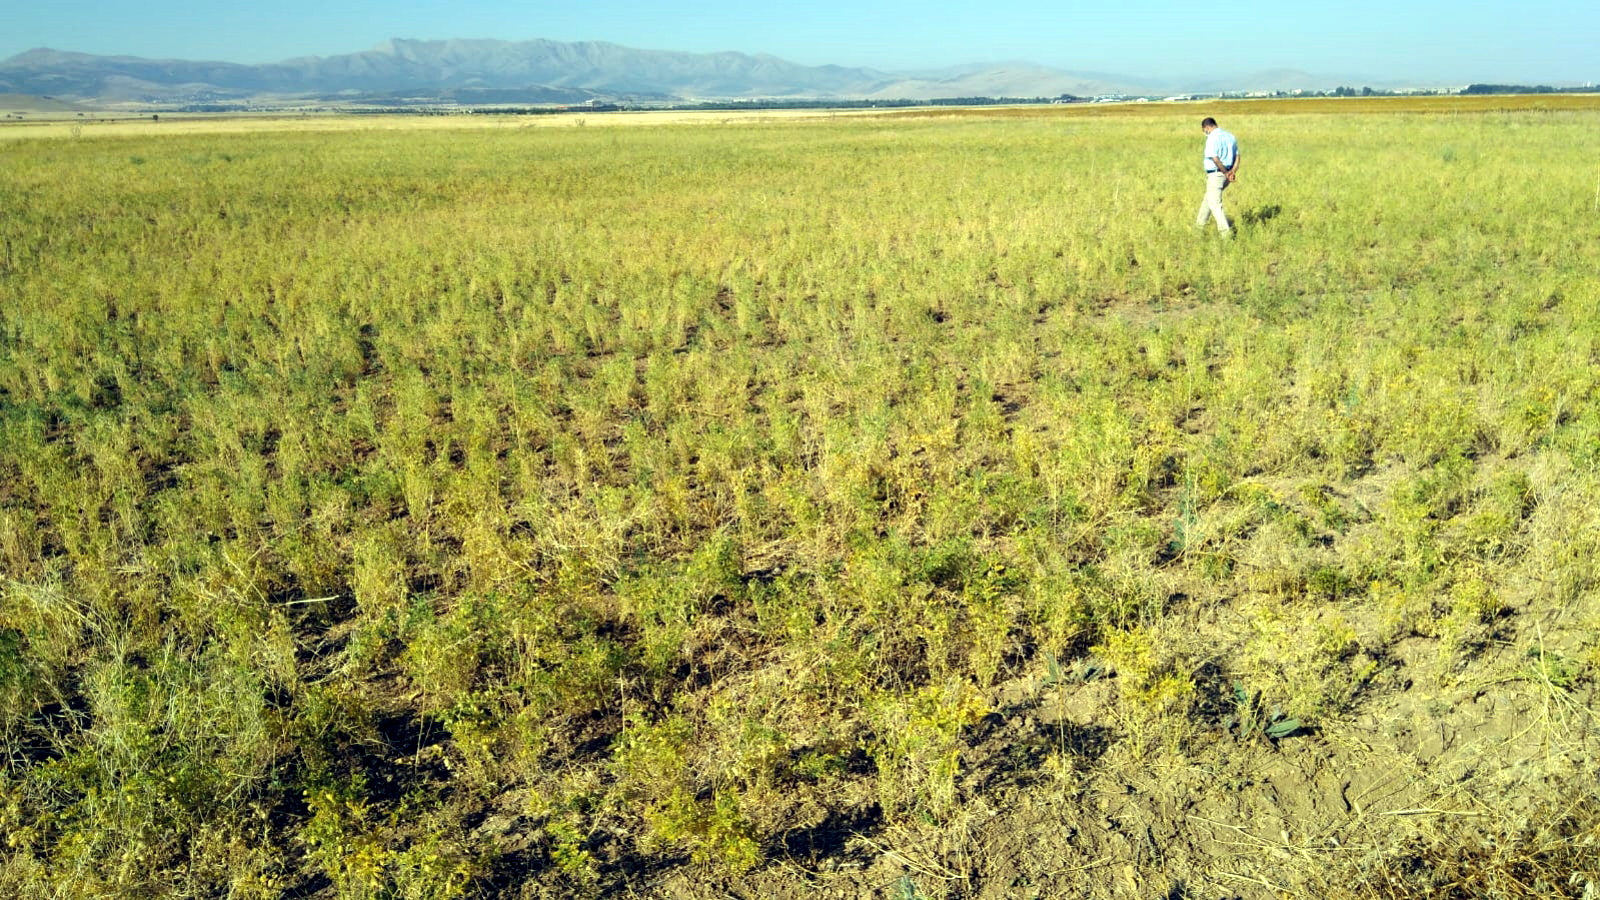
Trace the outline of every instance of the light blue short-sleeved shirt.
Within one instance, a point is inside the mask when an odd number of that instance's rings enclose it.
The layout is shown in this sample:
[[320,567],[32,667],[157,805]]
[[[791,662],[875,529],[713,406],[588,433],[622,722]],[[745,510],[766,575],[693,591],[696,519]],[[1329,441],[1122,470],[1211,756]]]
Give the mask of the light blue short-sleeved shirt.
[[1230,169],[1236,164],[1238,152],[1238,143],[1232,134],[1218,127],[1214,129],[1207,135],[1204,154],[1204,167],[1207,172],[1217,171],[1212,161],[1213,157],[1220,159],[1226,169]]

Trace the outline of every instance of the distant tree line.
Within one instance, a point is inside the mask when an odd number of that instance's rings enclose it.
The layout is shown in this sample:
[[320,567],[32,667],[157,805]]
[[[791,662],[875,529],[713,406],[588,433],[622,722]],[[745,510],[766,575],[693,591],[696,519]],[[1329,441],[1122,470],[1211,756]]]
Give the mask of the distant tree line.
[[[1584,93],[1595,91],[1592,86],[1554,87],[1547,85],[1529,85],[1473,83],[1457,91],[1442,91],[1438,93],[1453,93],[1461,95]],[[1392,91],[1368,87],[1357,88],[1345,86],[1340,86],[1330,91],[1320,92],[1320,96],[1351,97],[1391,96],[1407,92]],[[1312,92],[1303,95],[1319,95]]]
[[1521,85],[1487,84],[1474,83],[1467,86],[1459,93],[1471,95],[1502,94],[1539,94],[1562,93],[1586,93],[1596,90],[1592,86],[1572,87],[1554,87],[1547,85],[1537,85],[1533,86]]

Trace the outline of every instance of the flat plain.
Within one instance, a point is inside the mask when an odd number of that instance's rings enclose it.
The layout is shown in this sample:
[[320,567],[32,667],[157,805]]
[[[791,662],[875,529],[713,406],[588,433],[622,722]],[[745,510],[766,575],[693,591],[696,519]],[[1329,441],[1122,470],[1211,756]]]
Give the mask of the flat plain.
[[[0,141],[0,888],[21,897],[1320,897],[1589,897],[1600,890],[1600,785],[1595,780],[1600,639],[1600,100],[1565,96],[1010,108],[669,121],[609,116],[6,125]],[[1237,239],[1194,231],[1203,114],[1239,135],[1246,163],[1226,198]]]

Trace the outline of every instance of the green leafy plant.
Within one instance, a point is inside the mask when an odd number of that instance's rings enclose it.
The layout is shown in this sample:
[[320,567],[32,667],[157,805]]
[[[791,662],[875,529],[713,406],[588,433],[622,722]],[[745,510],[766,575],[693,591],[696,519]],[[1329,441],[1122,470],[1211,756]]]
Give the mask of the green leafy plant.
[[1290,717],[1278,706],[1267,707],[1263,704],[1260,693],[1248,690],[1241,682],[1235,681],[1232,686],[1233,711],[1223,721],[1223,731],[1241,740],[1264,737],[1273,742],[1298,735],[1305,731],[1305,727],[1299,719]]

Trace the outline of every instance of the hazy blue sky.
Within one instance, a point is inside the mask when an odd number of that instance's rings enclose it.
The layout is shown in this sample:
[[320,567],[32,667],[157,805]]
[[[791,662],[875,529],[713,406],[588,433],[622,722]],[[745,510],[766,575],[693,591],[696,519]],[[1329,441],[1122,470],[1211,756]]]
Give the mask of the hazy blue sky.
[[1298,68],[1315,74],[1385,80],[1600,82],[1600,0],[1524,0],[1512,4],[1465,0],[1349,0],[1300,5],[1256,0],[1205,2],[1166,0],[994,0],[986,3],[895,0],[819,0],[781,5],[719,0],[666,3],[626,0],[383,2],[376,0],[285,0],[273,3],[188,3],[177,0],[14,0],[0,16],[0,59],[39,46],[101,54],[256,62],[358,51],[391,37],[601,40],[646,49],[767,53],[800,63],[899,69],[1020,60],[1066,69],[1152,77],[1207,79],[1274,68]]

